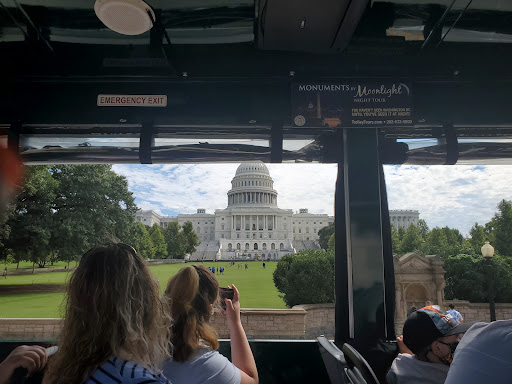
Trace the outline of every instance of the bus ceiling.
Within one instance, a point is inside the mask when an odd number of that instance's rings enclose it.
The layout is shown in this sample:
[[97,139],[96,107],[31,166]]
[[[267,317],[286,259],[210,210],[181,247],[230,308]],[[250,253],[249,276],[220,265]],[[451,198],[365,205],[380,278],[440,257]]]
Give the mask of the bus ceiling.
[[[145,1],[138,31],[120,30],[100,6],[108,1],[14,0],[0,2],[0,53],[2,59],[0,106],[0,145],[8,139],[27,163],[62,162],[186,162],[251,160],[309,162],[338,162],[336,139],[343,129],[378,129],[381,162],[391,164],[509,163],[511,158],[512,118],[508,108],[512,93],[512,50],[511,3],[495,0],[369,1],[241,0],[227,7],[224,1],[187,2]],[[292,90],[298,84],[340,85],[357,82],[363,86],[408,84],[410,118],[360,128],[339,117],[355,108],[354,104],[341,104],[335,108],[320,108],[315,97],[310,101],[319,124],[293,120],[298,116]],[[109,104],[111,95],[147,97],[138,105]]]

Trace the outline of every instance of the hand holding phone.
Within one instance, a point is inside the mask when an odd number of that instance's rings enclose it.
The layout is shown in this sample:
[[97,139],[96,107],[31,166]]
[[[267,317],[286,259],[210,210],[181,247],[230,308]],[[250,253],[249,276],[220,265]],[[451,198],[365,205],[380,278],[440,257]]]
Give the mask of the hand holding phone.
[[220,302],[222,309],[226,310],[226,304],[224,300],[227,299],[233,300],[234,296],[234,290],[231,288],[226,288],[220,287],[219,290],[219,294]]

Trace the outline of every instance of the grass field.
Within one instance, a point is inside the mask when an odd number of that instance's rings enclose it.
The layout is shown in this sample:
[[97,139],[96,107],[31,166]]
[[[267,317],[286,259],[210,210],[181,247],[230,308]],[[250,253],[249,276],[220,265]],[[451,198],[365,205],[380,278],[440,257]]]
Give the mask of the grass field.
[[[267,262],[264,270],[261,262],[249,262],[249,270],[238,269],[237,265],[226,267],[227,263],[204,263],[205,266],[225,267],[224,275],[217,275],[220,286],[226,286],[230,284],[235,284],[241,293],[241,304],[243,308],[286,308],[273,283],[272,274],[278,263]],[[60,317],[60,307],[64,297],[64,293],[44,293],[34,294],[24,294],[0,295],[0,317],[43,318]],[[8,284],[12,285],[39,284],[64,284],[70,274],[66,272],[50,272],[32,275],[9,276],[5,279],[0,279],[0,285]],[[170,277],[187,264],[159,265],[150,267],[155,277],[159,280],[161,292],[163,292]]]

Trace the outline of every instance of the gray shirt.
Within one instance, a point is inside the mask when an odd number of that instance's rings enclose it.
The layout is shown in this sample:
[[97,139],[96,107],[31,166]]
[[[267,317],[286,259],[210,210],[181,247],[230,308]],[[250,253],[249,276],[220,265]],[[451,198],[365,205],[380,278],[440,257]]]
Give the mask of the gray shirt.
[[444,384],[449,369],[449,366],[442,364],[438,364],[426,362],[417,359],[414,355],[404,354],[399,354],[395,359],[386,377],[386,382],[389,384]]
[[503,384],[512,382],[512,320],[507,320],[488,323],[476,323],[467,331],[457,347],[452,365],[445,384],[479,384],[483,383],[494,384]]
[[213,384],[241,384],[241,378],[240,370],[225,357],[218,352],[205,347],[201,347],[186,362],[182,363],[171,360],[165,362],[163,371],[165,376],[174,384],[198,384],[202,383]]

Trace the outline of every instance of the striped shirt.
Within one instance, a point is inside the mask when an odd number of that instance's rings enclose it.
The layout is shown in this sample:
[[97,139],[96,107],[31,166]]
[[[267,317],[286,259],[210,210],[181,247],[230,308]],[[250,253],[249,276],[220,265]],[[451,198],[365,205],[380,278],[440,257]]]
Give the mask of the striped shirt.
[[117,357],[112,357],[94,372],[86,382],[86,384],[149,384],[153,383],[162,384],[171,384],[171,382],[161,374],[155,375],[142,366],[130,361],[125,360]]

